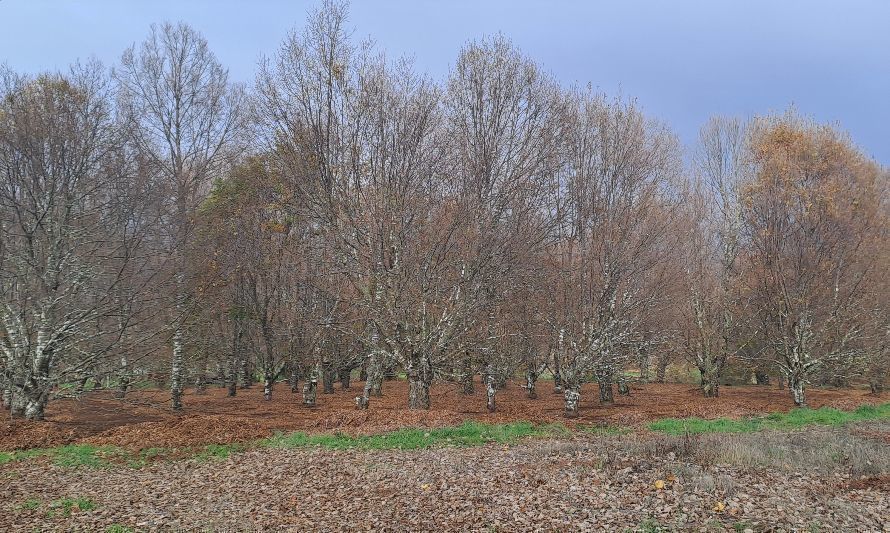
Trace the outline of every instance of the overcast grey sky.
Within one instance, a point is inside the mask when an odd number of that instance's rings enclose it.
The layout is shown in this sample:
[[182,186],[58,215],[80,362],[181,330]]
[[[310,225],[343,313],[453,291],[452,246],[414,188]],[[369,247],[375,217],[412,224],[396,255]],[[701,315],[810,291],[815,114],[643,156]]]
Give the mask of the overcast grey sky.
[[[740,116],[783,110],[793,103],[802,112],[824,122],[838,122],[868,154],[890,166],[890,0],[729,0],[617,1],[354,0],[349,21],[357,38],[371,37],[391,55],[413,55],[419,68],[438,78],[444,77],[465,41],[501,31],[562,82],[591,83],[609,93],[636,97],[648,114],[669,123],[687,146],[695,141],[699,126],[713,113]],[[301,27],[313,1],[156,0],[152,1],[96,0],[0,0],[0,61],[23,73],[65,68],[73,60],[94,55],[111,66],[125,47],[144,38],[152,22],[183,20],[201,31],[235,80],[251,82],[259,55],[273,53],[289,29]]]

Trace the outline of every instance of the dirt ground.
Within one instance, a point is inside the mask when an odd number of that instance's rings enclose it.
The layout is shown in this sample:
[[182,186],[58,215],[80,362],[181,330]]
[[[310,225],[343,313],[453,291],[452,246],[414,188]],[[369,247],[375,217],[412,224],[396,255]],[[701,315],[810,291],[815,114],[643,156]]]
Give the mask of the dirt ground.
[[[277,385],[271,401],[263,401],[261,386],[240,390],[235,398],[227,398],[225,389],[213,388],[200,395],[189,390],[184,399],[185,409],[180,415],[169,410],[169,392],[156,390],[134,391],[124,400],[117,400],[107,391],[89,393],[78,400],[66,399],[50,402],[45,422],[29,422],[7,418],[0,422],[0,450],[47,447],[71,443],[105,444],[133,448],[195,446],[205,444],[239,442],[267,437],[277,431],[340,432],[355,434],[379,433],[409,426],[428,427],[456,425],[467,419],[496,423],[523,420],[539,423],[568,421],[562,417],[562,396],[553,393],[551,382],[540,382],[538,399],[526,399],[524,389],[514,382],[497,394],[497,413],[487,413],[482,386],[477,386],[476,395],[464,396],[451,384],[437,384],[431,390],[432,408],[428,411],[413,411],[406,408],[407,384],[403,381],[384,382],[384,398],[373,398],[369,411],[356,411],[353,400],[364,384],[354,381],[351,391],[337,388],[335,395],[318,394],[318,407],[308,409],[300,404],[301,394],[292,394],[285,382]],[[659,384],[633,385],[630,396],[616,396],[614,406],[599,405],[596,384],[588,384],[583,387],[580,418],[568,424],[599,424],[637,426],[649,420],[668,417],[737,417],[791,409],[793,404],[787,392],[774,387],[725,386],[717,399],[703,399],[697,389],[687,384]],[[810,389],[807,402],[813,407],[830,406],[849,410],[865,403],[881,403],[890,399],[890,394],[875,396],[861,390],[826,390]]]

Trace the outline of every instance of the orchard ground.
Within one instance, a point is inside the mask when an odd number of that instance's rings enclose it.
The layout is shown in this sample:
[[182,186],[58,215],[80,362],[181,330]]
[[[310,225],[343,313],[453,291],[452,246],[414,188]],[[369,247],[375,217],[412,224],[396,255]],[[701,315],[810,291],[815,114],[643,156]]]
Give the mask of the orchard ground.
[[[563,423],[570,427],[595,425],[606,426],[639,427],[649,421],[667,418],[735,418],[789,410],[794,407],[788,391],[766,386],[722,386],[719,399],[704,398],[695,386],[687,384],[657,384],[633,385],[629,396],[615,395],[614,405],[600,405],[598,398],[598,386],[594,383],[583,385],[579,418],[571,420],[563,418],[563,397],[552,392],[552,382],[540,382],[537,399],[526,399],[524,388],[513,382],[497,394],[497,412],[488,414],[483,386],[477,383],[475,395],[463,395],[452,384],[436,384],[431,389],[431,410],[408,410],[407,405],[407,382],[400,380],[384,382],[384,397],[372,399],[368,411],[355,410],[354,397],[361,393],[363,382],[353,382],[351,390],[336,389],[334,394],[319,394],[316,408],[303,407],[300,393],[291,393],[287,383],[277,383],[271,401],[263,400],[261,385],[239,391],[236,397],[228,397],[225,389],[214,387],[201,394],[189,391],[184,399],[185,408],[179,415],[170,410],[169,391],[149,390],[133,391],[123,400],[114,399],[111,391],[90,392],[78,400],[66,399],[50,402],[44,422],[5,419],[0,427],[0,451],[17,449],[40,448],[76,443],[119,446],[131,448],[172,447],[246,442],[271,436],[277,431],[303,431],[314,433],[376,434],[407,427],[432,427],[455,426],[467,420],[494,423],[525,421],[536,424]],[[863,404],[879,404],[890,399],[890,394],[874,395],[860,389],[814,389],[808,389],[808,404],[813,408],[827,406],[849,411]]]
[[[584,386],[580,418],[569,421],[562,417],[562,396],[552,393],[550,382],[539,383],[539,399],[527,399],[521,386],[512,383],[497,395],[498,412],[488,414],[481,386],[472,397],[460,394],[454,385],[434,385],[430,411],[406,409],[407,386],[403,381],[389,381],[367,411],[355,410],[353,400],[363,384],[329,395],[319,394],[317,408],[305,408],[284,383],[277,386],[272,401],[263,400],[261,387],[240,391],[233,399],[217,388],[186,396],[184,413],[170,412],[167,391],[133,391],[121,402],[106,391],[89,393],[81,399],[51,401],[45,422],[4,421],[0,429],[0,472],[5,495],[0,505],[0,529],[65,531],[244,530],[613,530],[890,531],[890,395],[873,395],[859,389],[810,389],[807,396],[813,411],[795,411],[787,390],[758,386],[724,386],[718,399],[704,399],[693,385],[683,384],[634,385],[629,396],[616,395],[615,405],[599,405],[596,384]],[[687,417],[741,419],[743,423],[668,421]],[[789,415],[758,416],[791,411]]]

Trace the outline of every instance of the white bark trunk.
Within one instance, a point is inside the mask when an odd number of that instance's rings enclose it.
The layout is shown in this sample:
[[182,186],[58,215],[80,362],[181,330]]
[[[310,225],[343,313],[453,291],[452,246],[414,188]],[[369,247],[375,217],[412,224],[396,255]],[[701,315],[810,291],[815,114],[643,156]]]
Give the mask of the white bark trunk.
[[567,418],[576,418],[578,415],[580,400],[580,387],[569,387],[567,386],[564,391],[564,416]]
[[183,354],[184,350],[183,339],[183,332],[181,326],[177,326],[174,332],[171,371],[171,386],[172,406],[174,410],[178,411],[182,409],[182,393],[183,387],[182,383],[183,375]]

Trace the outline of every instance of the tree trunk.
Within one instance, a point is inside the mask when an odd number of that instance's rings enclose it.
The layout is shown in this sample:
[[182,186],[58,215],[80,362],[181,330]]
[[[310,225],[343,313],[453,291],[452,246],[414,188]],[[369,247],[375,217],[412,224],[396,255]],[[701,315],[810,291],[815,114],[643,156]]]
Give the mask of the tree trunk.
[[371,395],[373,391],[375,384],[379,375],[379,370],[375,355],[371,353],[362,366],[366,375],[365,383],[363,389],[362,395],[355,398],[356,405],[357,409],[363,410],[368,409]]
[[303,405],[307,407],[315,407],[317,395],[317,379],[314,374],[304,383],[303,390]]
[[472,366],[472,362],[468,359],[469,355],[466,351],[464,356],[468,358],[461,364],[461,377],[460,381],[461,385],[461,393],[464,395],[473,395],[475,391],[474,388],[474,374]]
[[473,374],[463,374],[461,378],[461,385],[460,390],[461,394],[468,396],[470,395],[474,395],[475,391],[475,385],[474,378]]
[[766,372],[760,371],[755,371],[754,375],[757,385],[769,385],[770,381],[770,377]]
[[705,398],[716,398],[719,394],[719,378],[713,370],[709,371],[708,369],[702,370],[700,368],[701,378],[701,389]]
[[207,380],[206,376],[203,371],[196,377],[195,386],[195,395],[201,395],[206,394],[207,384]]
[[369,358],[366,357],[362,362],[360,368],[359,381],[367,382],[368,378],[368,373],[367,369],[369,361]]
[[117,399],[124,399],[129,389],[130,379],[127,357],[125,355],[121,357],[121,371],[119,375],[119,382],[117,390],[113,396]]
[[356,408],[360,410],[364,410],[368,409],[369,403],[369,397],[364,394],[355,397]]
[[31,420],[39,421],[44,419],[45,408],[48,401],[48,393],[45,392],[36,394],[33,398],[29,398],[25,403],[24,414],[25,418]]
[[351,369],[347,367],[344,367],[339,369],[339,378],[341,385],[342,390],[349,390],[351,383]]
[[430,408],[430,387],[432,379],[432,375],[430,362],[427,357],[421,355],[413,357],[410,361],[406,370],[409,383],[409,392],[408,405],[409,409],[423,409],[425,410]]
[[263,396],[265,401],[270,401],[272,397],[274,381],[274,377],[269,373],[265,373],[264,378],[264,385]]
[[23,405],[23,413],[25,418],[31,420],[43,420],[45,408],[47,404],[51,387],[49,379],[49,365],[50,357],[42,357],[35,364],[36,369],[33,369],[33,375],[26,381],[24,386],[20,393]]
[[240,362],[241,370],[240,374],[241,380],[241,389],[250,389],[253,383],[253,378],[248,359],[247,357],[242,355]]
[[227,397],[235,397],[237,393],[237,382],[238,362],[236,358],[231,357],[226,365],[228,371],[225,378],[228,389]]
[[669,361],[668,355],[663,355],[658,358],[658,362],[656,370],[656,379],[657,383],[665,383],[666,376],[666,372]]
[[290,372],[289,382],[291,391],[293,393],[297,393],[299,389],[298,382],[299,378],[298,371],[296,365],[292,365]]
[[869,383],[871,394],[880,394],[884,392],[884,379],[871,379]]
[[325,362],[323,365],[322,377],[323,381],[323,394],[335,394],[336,370],[331,362]]
[[183,386],[182,382],[183,376],[183,362],[184,351],[183,330],[181,325],[177,325],[173,337],[173,347],[171,371],[171,390],[172,406],[173,410],[178,411],[182,410],[182,402]]
[[[563,394],[563,386],[562,373],[560,363],[559,351],[551,349],[553,360],[553,374],[554,394]],[[560,333],[560,346],[562,346],[563,333]]]
[[613,388],[611,380],[606,378],[601,378],[598,383],[599,383],[600,399],[601,403],[606,404],[612,404],[614,401]]
[[538,376],[536,370],[530,366],[526,374],[526,380],[527,398],[532,399],[537,399],[536,388],[536,381]]
[[489,374],[486,384],[487,402],[487,409],[490,414],[496,411],[496,389],[494,385],[494,380],[493,376]]
[[368,363],[368,376],[365,387],[368,392],[367,396],[382,397],[383,370],[382,369],[383,361],[380,360],[380,353],[372,355]]
[[701,387],[702,391],[704,397],[709,398],[715,398],[719,396],[719,383],[715,381],[707,381],[703,379]]
[[89,379],[89,376],[84,376],[78,381],[78,385],[75,388],[75,393],[79,395],[83,393],[85,389],[87,383]]
[[630,389],[625,379],[619,378],[617,383],[619,395],[630,395]]
[[408,405],[409,409],[419,409],[428,410],[430,407],[429,384],[420,379],[409,377],[409,394]]
[[579,412],[580,396],[580,386],[575,385],[573,386],[566,386],[564,392],[564,416],[567,418],[577,418]]
[[805,390],[804,381],[801,377],[794,375],[788,376],[789,382],[789,388],[795,405],[799,407],[805,407],[806,405]]
[[650,379],[650,362],[649,351],[646,349],[641,349],[638,353],[638,364],[640,368],[640,381],[643,383],[648,383]]
[[13,390],[11,393],[9,407],[11,416],[16,417],[25,417],[26,400],[22,391],[19,387],[18,390]]

